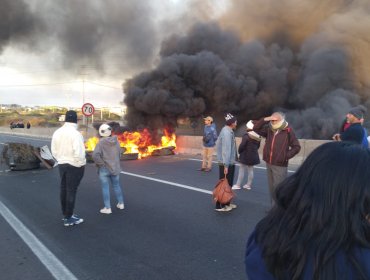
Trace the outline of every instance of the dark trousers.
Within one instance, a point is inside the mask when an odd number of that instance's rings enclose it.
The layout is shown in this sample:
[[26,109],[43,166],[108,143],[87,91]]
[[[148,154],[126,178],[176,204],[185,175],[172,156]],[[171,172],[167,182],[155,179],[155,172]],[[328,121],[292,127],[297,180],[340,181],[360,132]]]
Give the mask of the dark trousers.
[[[230,165],[228,168],[228,173],[226,176],[226,178],[230,186],[231,187],[232,187],[234,179],[235,167],[235,165]],[[219,179],[223,179],[225,176],[224,171],[224,167],[223,165],[219,165]],[[227,205],[231,204],[230,203],[226,204],[222,204],[217,201],[216,204],[216,209],[222,208]]]
[[59,171],[61,179],[60,192],[60,197],[62,212],[65,218],[70,218],[73,214],[75,203],[77,189],[84,174],[84,166],[80,167],[75,167],[69,164],[59,164]]

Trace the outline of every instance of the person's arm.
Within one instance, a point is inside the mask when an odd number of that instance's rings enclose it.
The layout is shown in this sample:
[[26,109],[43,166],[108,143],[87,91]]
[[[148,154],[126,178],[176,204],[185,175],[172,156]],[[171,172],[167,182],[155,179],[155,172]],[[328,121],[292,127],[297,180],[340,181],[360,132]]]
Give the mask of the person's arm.
[[217,132],[215,127],[214,126],[212,130],[214,142],[216,142],[218,137]]
[[245,134],[242,138],[242,140],[238,148],[238,153],[240,154],[245,150],[248,138],[249,138],[247,134]]
[[83,161],[84,163],[86,159],[86,155],[85,146],[83,140],[83,136],[79,133],[78,133],[75,138],[72,145],[73,145],[74,158],[78,161],[82,163]]
[[223,137],[222,146],[222,162],[225,167],[228,167],[231,161],[230,162],[231,154],[231,147],[232,143],[231,141],[231,137],[228,136],[230,135],[226,135],[226,137]]
[[93,152],[92,157],[94,161],[95,164],[99,167],[104,166],[104,164],[105,164],[103,160],[101,147],[98,142]]
[[292,129],[289,133],[288,138],[289,136],[289,149],[287,153],[288,160],[289,159],[290,159],[296,155],[297,154],[298,154],[301,149],[301,147],[298,140],[295,135]]
[[265,120],[265,118],[261,118],[261,119],[254,121],[253,122],[254,126],[253,127],[253,131],[254,131],[261,136],[265,138],[267,137],[268,125],[269,121]]

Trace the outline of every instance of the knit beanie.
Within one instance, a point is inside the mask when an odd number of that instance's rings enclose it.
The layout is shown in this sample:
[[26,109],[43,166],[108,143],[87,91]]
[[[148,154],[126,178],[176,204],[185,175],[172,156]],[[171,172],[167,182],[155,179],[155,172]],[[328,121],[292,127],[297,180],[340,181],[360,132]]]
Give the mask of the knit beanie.
[[70,110],[66,112],[65,117],[65,122],[76,123],[77,123],[77,113],[75,111],[71,110]]
[[362,109],[359,107],[353,107],[348,113],[353,115],[354,116],[358,119],[360,120],[361,119],[364,117],[364,113]]
[[229,126],[237,121],[236,117],[231,114],[232,113],[227,113],[225,116],[226,125],[228,125]]

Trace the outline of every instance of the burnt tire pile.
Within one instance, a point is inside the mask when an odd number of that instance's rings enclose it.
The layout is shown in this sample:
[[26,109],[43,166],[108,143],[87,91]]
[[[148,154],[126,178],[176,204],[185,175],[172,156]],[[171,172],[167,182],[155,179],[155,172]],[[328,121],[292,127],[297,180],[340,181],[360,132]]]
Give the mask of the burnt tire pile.
[[6,143],[3,149],[2,156],[8,166],[10,170],[24,170],[35,169],[40,168],[40,160],[36,156],[34,152],[35,148],[31,145],[23,143]]

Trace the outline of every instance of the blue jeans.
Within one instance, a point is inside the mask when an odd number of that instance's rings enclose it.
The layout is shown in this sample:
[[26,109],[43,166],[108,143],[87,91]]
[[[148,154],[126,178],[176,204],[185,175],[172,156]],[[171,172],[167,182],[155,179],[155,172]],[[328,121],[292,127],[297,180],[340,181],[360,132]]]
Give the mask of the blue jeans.
[[111,208],[110,199],[110,195],[109,184],[111,183],[117,199],[118,203],[123,203],[123,195],[120,184],[119,175],[112,175],[109,170],[105,167],[101,167],[103,168],[99,168],[99,178],[101,182],[102,187],[102,191],[104,203],[105,208]]

